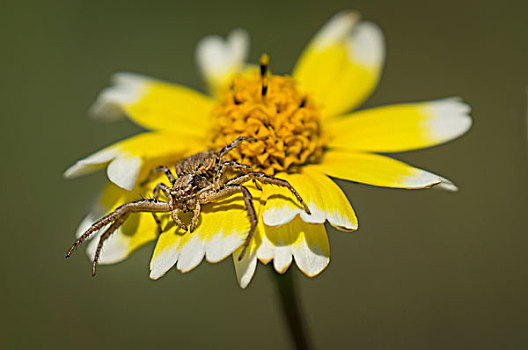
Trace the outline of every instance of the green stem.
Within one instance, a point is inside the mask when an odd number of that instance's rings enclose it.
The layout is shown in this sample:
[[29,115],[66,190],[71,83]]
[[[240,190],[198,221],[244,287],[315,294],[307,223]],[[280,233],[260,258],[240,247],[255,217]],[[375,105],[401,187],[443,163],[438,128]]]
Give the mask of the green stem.
[[295,348],[299,350],[304,350],[313,349],[309,341],[307,329],[305,324],[300,305],[300,300],[296,290],[296,282],[293,270],[291,267],[285,274],[281,275],[273,271],[277,285],[284,315],[287,321],[292,339],[295,345]]

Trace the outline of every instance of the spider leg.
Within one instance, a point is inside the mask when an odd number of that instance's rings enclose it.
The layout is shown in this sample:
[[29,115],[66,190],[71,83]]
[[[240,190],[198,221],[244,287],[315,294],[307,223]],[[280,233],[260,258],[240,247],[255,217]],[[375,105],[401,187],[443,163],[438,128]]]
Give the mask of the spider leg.
[[174,209],[173,211],[172,209],[171,216],[172,220],[184,231],[187,231],[187,226],[181,221],[177,215],[180,211],[179,209]]
[[196,226],[201,210],[201,205],[199,201],[197,201],[194,210],[194,214],[192,219],[191,222],[189,230],[191,232],[193,232]]
[[251,170],[251,166],[247,165],[248,164],[239,163],[235,161],[228,161],[223,163],[225,167],[240,168],[240,170],[244,169]]
[[256,188],[260,191],[262,191],[262,186],[260,185],[256,179],[253,179],[252,181]]
[[170,193],[170,188],[166,185],[163,183],[158,183],[154,189],[153,192],[153,197],[154,201],[159,201],[160,190],[161,191],[162,191],[165,196],[170,199],[171,198]]
[[241,175],[230,180],[226,182],[226,185],[230,185],[241,184],[246,182],[250,180],[257,180],[263,183],[275,185],[284,187],[288,188],[300,203],[303,207],[306,213],[311,214],[311,212],[307,205],[302,198],[297,192],[291,185],[288,181],[270,176],[263,173],[257,172],[252,172],[247,174]]
[[159,218],[156,214],[157,213],[152,212],[153,219],[155,220],[157,226],[158,232],[160,235],[163,231],[162,226],[161,227],[161,222]]
[[[239,168],[236,170],[244,171],[246,170],[251,171],[251,166],[250,166],[246,164],[240,163],[233,161],[228,161],[223,164],[226,166],[234,168]],[[254,180],[253,178],[253,183],[258,190],[262,190],[262,188],[255,178]],[[223,173],[223,168],[222,171]]]
[[225,167],[237,167],[241,168],[252,169],[250,167],[243,164],[232,161],[226,162],[225,159],[226,154],[232,150],[237,147],[244,141],[254,142],[258,140],[252,137],[240,136],[229,144],[224,147],[218,154],[216,169],[214,173],[213,182],[216,190],[219,190],[222,185],[221,182]]
[[237,168],[240,170],[246,170],[251,171],[251,167],[249,165],[236,162],[237,161],[225,161],[227,162],[223,162],[218,165],[217,170],[214,175],[213,182],[216,190],[219,190],[222,185],[222,183],[221,183],[224,172],[227,167],[233,168]]
[[202,203],[207,203],[219,200],[224,199],[238,192],[242,192],[247,211],[250,217],[251,225],[250,230],[243,244],[243,249],[238,259],[241,260],[245,254],[245,253],[256,228],[257,227],[258,219],[252,200],[253,198],[249,190],[245,187],[239,184],[231,184],[227,185],[218,191],[208,196],[204,192],[204,198],[202,199]]
[[255,138],[251,137],[240,136],[229,144],[224,147],[219,153],[219,156],[223,159],[227,153],[238,146],[244,141],[248,141],[253,142],[257,141]]
[[176,179],[169,168],[165,166],[161,166],[151,171],[154,173],[161,171],[163,171],[167,177],[170,183],[174,186],[176,181]]
[[250,230],[243,245],[243,248],[239,256],[238,261],[242,260],[249,245],[251,239],[257,226],[258,220],[252,200],[252,196],[248,189],[242,185],[238,185],[243,194],[244,201],[250,217],[251,223]]
[[150,180],[152,176],[160,171],[164,171],[165,173],[172,185],[174,185],[175,178],[171,172],[170,169],[165,166],[161,166],[159,167],[151,170],[149,174],[147,176],[139,185],[141,186],[145,186]]
[[[163,183],[158,183],[160,184],[157,184],[153,191],[153,200],[157,202],[158,200],[159,202],[159,196],[161,190],[167,198],[171,201],[172,201],[172,197],[170,195],[170,188]],[[157,225],[159,234],[160,233],[162,233],[161,221],[160,220],[156,214],[156,213],[152,212],[152,215]]]
[[171,210],[170,204],[163,202],[155,202],[154,200],[141,200],[124,204],[117,208],[112,212],[97,221],[76,240],[66,254],[66,258],[70,257],[76,248],[94,233],[109,224],[119,221],[121,217],[126,216],[130,213],[137,212],[167,212]]
[[74,242],[72,246],[68,251],[65,258],[69,258],[75,249],[90,236],[94,233],[102,228],[108,224],[114,221],[122,215],[123,208],[119,207],[114,211],[97,221]]
[[97,265],[100,255],[103,244],[110,236],[111,234],[121,226],[131,213],[125,213],[113,222],[113,223],[101,236],[98,243],[94,257],[93,263],[92,266],[92,276],[94,276],[95,278],[96,273],[96,269]]

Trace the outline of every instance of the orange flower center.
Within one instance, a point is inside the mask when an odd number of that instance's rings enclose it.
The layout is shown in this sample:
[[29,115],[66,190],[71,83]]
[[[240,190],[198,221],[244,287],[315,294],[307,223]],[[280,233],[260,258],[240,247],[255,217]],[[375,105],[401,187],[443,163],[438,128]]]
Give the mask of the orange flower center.
[[322,156],[324,144],[321,129],[318,107],[309,95],[303,94],[296,90],[293,80],[289,76],[267,75],[267,56],[263,56],[261,63],[261,72],[237,77],[233,81],[231,87],[220,96],[218,105],[213,109],[212,149],[220,149],[224,146],[240,136],[250,136],[257,139],[257,142],[246,142],[229,153],[227,158],[253,166],[253,170],[272,175],[278,172],[297,172],[302,164],[318,162]]

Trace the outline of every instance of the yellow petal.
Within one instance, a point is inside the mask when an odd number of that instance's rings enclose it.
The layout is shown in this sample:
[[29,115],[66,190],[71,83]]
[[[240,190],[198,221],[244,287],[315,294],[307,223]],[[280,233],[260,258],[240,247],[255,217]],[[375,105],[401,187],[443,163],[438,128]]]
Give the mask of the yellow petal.
[[[151,262],[151,278],[156,279],[164,275],[166,271],[176,264],[177,269],[183,272],[188,272],[200,264],[204,257],[208,262],[215,263],[224,259],[235,251],[244,241],[249,233],[250,225],[250,219],[241,194],[236,194],[224,200],[204,205],[196,229],[192,232],[184,232],[168,220],[170,228],[161,234],[156,246]],[[185,222],[189,223],[193,213],[188,213],[180,218]],[[258,210],[258,197],[254,197],[254,205]],[[250,186],[250,191],[255,192]]]
[[426,188],[442,183],[442,178],[436,175],[420,169],[415,168],[404,163],[385,156],[375,154],[358,152],[344,152],[335,150],[326,152],[321,163],[309,167],[325,173],[330,176],[342,179],[371,185],[396,188],[406,188],[410,189],[419,188]]
[[355,108],[364,101],[374,88],[379,78],[385,55],[383,35],[380,30],[375,24],[363,21],[359,23],[359,16],[356,12],[344,11],[335,15],[315,36],[309,44],[300,58],[292,75],[306,93],[312,93],[317,102],[322,104],[322,112],[324,116],[330,116],[337,115]]
[[112,80],[114,85],[102,91],[91,109],[91,114],[100,119],[111,120],[119,119],[126,115],[136,123],[150,130],[171,130],[182,131],[195,135],[203,135],[207,129],[210,112],[214,104],[213,100],[191,89],[130,73],[119,73],[114,75]]
[[225,40],[219,36],[208,36],[204,38],[198,43],[196,51],[196,57],[199,68],[205,80],[212,95],[216,95],[221,89],[227,86],[234,75],[243,70],[244,65],[248,57],[249,51],[249,35],[244,29],[234,29]]
[[451,140],[464,134],[471,127],[470,107],[462,102],[457,98],[449,98],[430,102],[414,103],[392,105],[356,112],[347,116],[335,118],[329,118],[325,123],[325,127],[329,134],[329,146],[340,149],[382,152],[398,152],[432,146]]
[[299,214],[303,221],[310,223],[325,223],[326,220],[333,226],[341,230],[349,231],[357,229],[358,222],[354,212],[349,202],[344,194],[338,186],[324,174],[317,170],[304,167],[302,174],[279,174],[278,177],[287,180],[297,191],[310,208],[311,214],[307,214],[289,190],[281,187],[263,186],[267,199],[262,216],[265,224],[269,226],[280,226],[292,220],[295,216]]
[[[107,175],[112,182],[125,189],[132,190],[139,177],[147,176],[150,171],[157,166],[161,165],[172,166],[180,159],[201,149],[200,139],[178,132],[149,132],[128,138],[113,145],[107,147],[77,162],[65,171],[64,176],[69,179],[92,172],[107,165]],[[142,170],[145,174],[140,174]]]
[[[137,249],[147,243],[156,239],[157,235],[157,227],[151,213],[139,213],[130,215],[123,225],[114,232],[104,243],[99,262],[101,264],[110,264],[118,262],[124,259]],[[141,199],[144,195],[138,191],[128,191],[120,188],[113,184],[109,183],[105,188],[80,225],[77,231],[77,236],[79,236],[87,230],[93,223],[119,206],[125,203]],[[88,256],[93,259],[100,235],[105,231],[103,229],[93,236],[89,243],[87,249]]]

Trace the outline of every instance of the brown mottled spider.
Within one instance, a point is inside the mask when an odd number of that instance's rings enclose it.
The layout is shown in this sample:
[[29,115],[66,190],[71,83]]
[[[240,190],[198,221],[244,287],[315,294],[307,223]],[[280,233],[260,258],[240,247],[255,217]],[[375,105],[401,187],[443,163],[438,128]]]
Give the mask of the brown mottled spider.
[[[190,233],[195,229],[202,205],[227,198],[238,192],[242,192],[244,201],[250,217],[251,225],[249,232],[243,244],[243,249],[240,255],[239,260],[243,257],[255,230],[258,220],[252,201],[252,196],[248,189],[241,184],[252,180],[267,184],[282,186],[288,188],[302,205],[305,211],[310,214],[309,208],[297,192],[287,181],[270,176],[260,172],[252,172],[250,166],[233,161],[225,161],[225,155],[244,141],[256,141],[253,137],[239,137],[219,152],[211,151],[200,152],[179,161],[175,166],[177,179],[166,166],[161,166],[153,171],[163,171],[173,187],[169,187],[163,183],[157,184],[153,191],[153,198],[140,200],[123,204],[107,215],[97,221],[77,239],[67,253],[66,258],[70,257],[74,250],[91,235],[107,225],[110,225],[100,237],[92,265],[92,275],[95,276],[97,264],[104,241],[117,229],[121,226],[131,213],[144,212],[151,212],[158,225],[158,229],[161,234],[161,224],[155,213],[170,212],[172,220],[186,232],[188,227],[177,217],[180,212],[194,212],[189,228]],[[228,179],[223,175],[227,167],[237,171],[243,171],[246,173]],[[160,191],[167,198],[168,202],[159,201]]]

